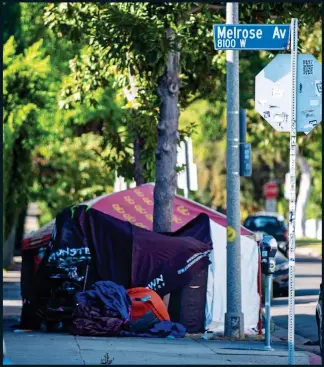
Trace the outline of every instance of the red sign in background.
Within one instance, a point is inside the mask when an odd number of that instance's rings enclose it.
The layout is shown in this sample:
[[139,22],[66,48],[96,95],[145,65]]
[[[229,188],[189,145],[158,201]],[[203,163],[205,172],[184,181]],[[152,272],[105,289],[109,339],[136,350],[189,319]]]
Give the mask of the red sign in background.
[[269,200],[274,199],[278,196],[279,192],[279,189],[277,184],[273,183],[266,183],[268,184],[264,185],[263,191],[265,198]]

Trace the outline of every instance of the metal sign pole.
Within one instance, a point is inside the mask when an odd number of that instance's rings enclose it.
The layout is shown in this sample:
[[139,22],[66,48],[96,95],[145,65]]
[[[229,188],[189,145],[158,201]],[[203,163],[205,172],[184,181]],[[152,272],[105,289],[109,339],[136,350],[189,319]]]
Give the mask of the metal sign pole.
[[297,134],[296,108],[297,102],[296,94],[297,82],[297,58],[298,36],[298,20],[294,18],[291,21],[291,68],[292,82],[291,89],[292,93],[291,104],[291,119],[290,142],[290,189],[289,212],[289,299],[288,334],[288,365],[294,365],[294,338],[295,316],[295,215],[296,207],[295,203],[296,199],[296,156]]
[[[244,327],[241,300],[241,271],[240,226],[240,183],[239,128],[239,51],[226,50],[227,70],[227,145],[226,149],[227,175],[226,181],[227,185],[227,308],[225,316],[225,335],[238,338],[244,336]],[[238,24],[238,3],[226,3],[226,18],[227,24]]]

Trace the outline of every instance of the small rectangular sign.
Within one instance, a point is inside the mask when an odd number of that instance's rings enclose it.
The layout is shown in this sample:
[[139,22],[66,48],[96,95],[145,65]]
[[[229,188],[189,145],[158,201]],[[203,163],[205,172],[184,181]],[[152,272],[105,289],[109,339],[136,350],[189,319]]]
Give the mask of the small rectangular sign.
[[276,24],[246,24],[242,25],[238,24],[231,25],[225,24],[217,24],[213,26],[214,40],[214,45],[216,50],[283,50],[288,48],[290,36],[290,25]]
[[252,159],[251,144],[249,143],[241,143],[240,146],[240,176],[243,177],[251,177],[252,173]]

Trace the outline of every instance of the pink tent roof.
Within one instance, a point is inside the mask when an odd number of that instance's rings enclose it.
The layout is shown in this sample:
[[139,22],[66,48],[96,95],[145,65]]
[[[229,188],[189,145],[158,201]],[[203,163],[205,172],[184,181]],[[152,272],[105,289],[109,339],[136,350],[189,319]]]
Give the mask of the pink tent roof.
[[[107,194],[85,203],[86,204],[97,210],[122,220],[127,221],[137,226],[151,230],[153,229],[153,224],[154,184],[146,184],[138,187],[115,193]],[[227,223],[227,217],[195,202],[176,195],[174,199],[172,225],[172,231],[176,231],[201,213],[207,214],[213,221],[222,226],[226,227]],[[24,239],[23,247],[31,248],[40,247],[41,243],[40,236],[48,241],[48,236],[53,228],[53,224],[45,227]],[[241,226],[241,235],[253,235],[253,233]]]
[[[139,187],[119,192],[99,198],[92,206],[93,208],[122,220],[128,221],[138,226],[151,230],[153,226],[153,220],[154,184],[147,184]],[[206,213],[213,221],[222,226],[226,227],[227,223],[227,218],[223,215],[192,201],[176,195],[174,199],[173,210],[172,231],[176,231],[201,213]],[[254,234],[243,227],[241,229],[241,235],[250,235]]]

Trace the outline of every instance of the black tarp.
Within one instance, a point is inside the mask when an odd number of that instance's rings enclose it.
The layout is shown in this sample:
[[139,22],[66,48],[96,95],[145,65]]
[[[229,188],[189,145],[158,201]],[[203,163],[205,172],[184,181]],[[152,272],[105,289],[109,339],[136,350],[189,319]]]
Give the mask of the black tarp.
[[140,286],[152,288],[161,296],[180,289],[190,282],[194,275],[208,268],[209,260],[208,255],[212,248],[212,243],[210,234],[209,217],[205,214],[201,214],[177,232],[164,234],[156,233],[137,227],[84,205],[66,209],[57,216],[52,240],[37,274],[36,279],[38,297],[45,292],[48,285],[49,268],[47,264],[55,265],[72,263],[76,260],[91,257],[91,273],[89,285],[101,280],[107,280],[123,286],[127,289]]
[[[208,254],[212,247],[212,243],[210,235],[209,219],[207,215],[201,214],[183,228],[174,233],[162,234],[149,231],[120,220],[94,209],[89,209],[84,206],[80,206],[74,210],[72,230],[75,234],[69,237],[68,246],[72,248],[89,247],[91,255],[91,265],[96,277],[96,281],[103,280],[109,280],[128,288],[149,286],[162,296],[182,287],[189,282],[194,272],[198,272],[208,266],[209,262]],[[56,238],[57,245],[52,247],[54,252],[63,244]],[[67,221],[69,228],[71,223]]]

